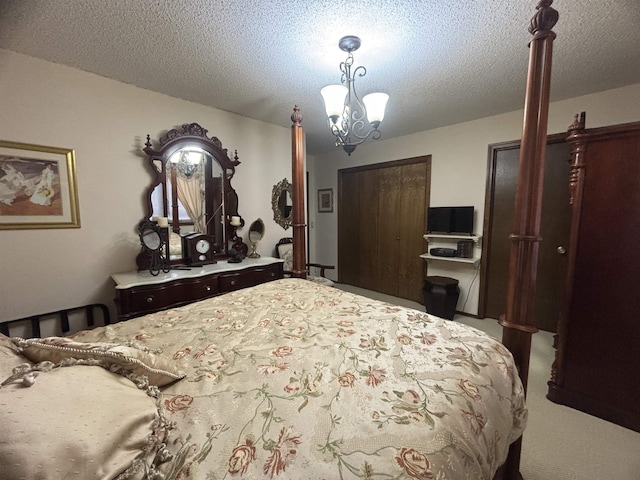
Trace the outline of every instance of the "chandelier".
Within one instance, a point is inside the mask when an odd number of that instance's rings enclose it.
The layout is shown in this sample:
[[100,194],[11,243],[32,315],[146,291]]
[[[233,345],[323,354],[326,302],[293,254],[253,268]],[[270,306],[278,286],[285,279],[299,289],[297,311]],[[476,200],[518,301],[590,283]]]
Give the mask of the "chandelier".
[[352,52],[358,49],[362,43],[358,36],[345,36],[339,40],[339,48],[347,53],[347,59],[340,64],[341,76],[341,84],[325,86],[321,91],[324,102],[326,113],[329,119],[329,127],[331,132],[335,137],[335,146],[340,147],[349,155],[362,143],[369,138],[376,139],[380,138],[381,134],[378,128],[384,117],[384,112],[389,96],[384,93],[372,93],[364,96],[361,101],[356,92],[354,82],[356,74],[362,77],[366,75],[366,67],[358,66],[352,73],[353,59]]

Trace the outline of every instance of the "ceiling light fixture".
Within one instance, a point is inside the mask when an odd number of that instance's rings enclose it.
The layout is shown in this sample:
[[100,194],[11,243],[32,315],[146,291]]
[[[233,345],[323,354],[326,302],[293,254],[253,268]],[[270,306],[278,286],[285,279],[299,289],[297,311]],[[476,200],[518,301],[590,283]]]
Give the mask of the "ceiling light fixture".
[[[352,74],[351,69],[354,61],[352,52],[358,49],[362,43],[358,36],[345,36],[339,40],[339,48],[347,53],[347,59],[339,65],[342,73],[340,85],[330,85],[323,88],[321,92],[324,102],[326,113],[329,119],[329,127],[332,134],[336,137],[335,145],[342,148],[349,155],[362,143],[369,138],[376,139],[380,138],[381,134],[378,128],[384,117],[385,108],[389,97],[386,93],[372,93],[365,96],[360,100],[355,89],[354,78],[357,73],[361,77],[366,76],[366,69],[363,65],[356,67]],[[365,117],[368,123],[365,123]]]

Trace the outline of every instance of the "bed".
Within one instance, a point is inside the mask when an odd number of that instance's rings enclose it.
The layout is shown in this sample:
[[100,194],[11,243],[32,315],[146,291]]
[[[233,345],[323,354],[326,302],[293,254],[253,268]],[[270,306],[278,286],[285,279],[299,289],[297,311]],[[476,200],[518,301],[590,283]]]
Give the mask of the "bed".
[[[64,337],[3,340],[3,386],[0,390],[0,405],[15,409],[2,417],[3,444],[0,459],[6,478],[39,478],[36,474],[45,451],[55,464],[55,451],[73,451],[88,443],[102,463],[101,472],[112,472],[113,476],[96,478],[140,478],[187,479],[232,478],[273,478],[328,479],[347,478],[491,479],[506,457],[509,445],[522,434],[527,418],[523,388],[510,352],[498,341],[473,328],[416,311],[373,300],[300,278],[273,281],[199,302]],[[70,416],[91,420],[107,411],[109,435],[94,436],[90,431],[68,435],[61,428]],[[105,454],[115,438],[125,439],[132,428],[139,434],[126,442],[129,455]],[[85,479],[91,478],[90,456],[78,456],[73,467]],[[80,401],[63,403],[75,397],[75,389],[65,390],[72,378],[86,382]],[[44,395],[55,408],[39,414],[34,411]],[[127,402],[101,398],[112,388]],[[142,419],[131,410],[138,404],[146,414]],[[36,450],[38,461],[30,462],[24,456]],[[123,432],[115,418],[127,419]],[[41,422],[57,428],[45,430]],[[6,371],[17,367],[17,375]]]
[[124,479],[313,478],[519,479],[521,436],[526,425],[525,393],[527,382],[535,285],[545,143],[548,111],[551,55],[557,12],[551,8],[552,0],[541,0],[531,24],[530,58],[505,315],[500,321],[504,329],[501,343],[474,329],[420,312],[370,300],[306,280],[302,117],[297,106],[292,116],[293,224],[294,260],[291,278],[279,280],[66,337],[42,339],[11,339],[0,335],[0,467],[1,478],[91,478]]

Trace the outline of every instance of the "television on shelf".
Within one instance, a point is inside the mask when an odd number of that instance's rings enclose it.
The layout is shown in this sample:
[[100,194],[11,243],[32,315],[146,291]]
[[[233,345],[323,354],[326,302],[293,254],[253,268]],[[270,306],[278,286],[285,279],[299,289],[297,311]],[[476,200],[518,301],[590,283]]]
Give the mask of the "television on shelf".
[[474,219],[474,206],[446,206],[444,207],[429,207],[427,214],[427,233],[438,234],[473,235]]

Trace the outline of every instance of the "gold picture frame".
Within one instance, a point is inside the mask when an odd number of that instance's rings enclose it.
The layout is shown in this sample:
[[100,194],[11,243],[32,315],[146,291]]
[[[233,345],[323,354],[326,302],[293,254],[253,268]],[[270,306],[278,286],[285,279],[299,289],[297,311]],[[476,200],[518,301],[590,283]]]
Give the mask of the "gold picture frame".
[[19,229],[80,228],[80,221],[75,159],[75,152],[71,149],[0,140],[0,230]]
[[318,189],[318,212],[333,212],[333,189]]

